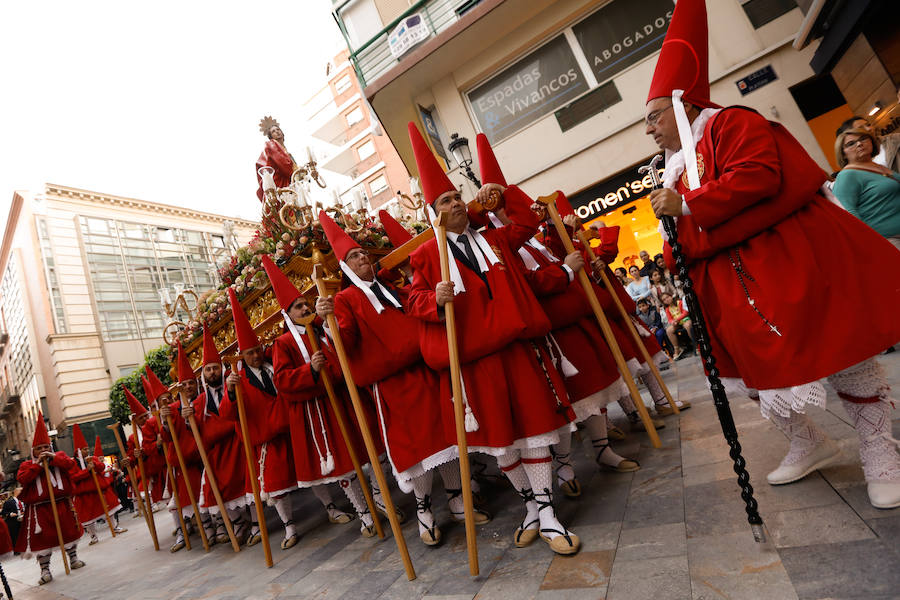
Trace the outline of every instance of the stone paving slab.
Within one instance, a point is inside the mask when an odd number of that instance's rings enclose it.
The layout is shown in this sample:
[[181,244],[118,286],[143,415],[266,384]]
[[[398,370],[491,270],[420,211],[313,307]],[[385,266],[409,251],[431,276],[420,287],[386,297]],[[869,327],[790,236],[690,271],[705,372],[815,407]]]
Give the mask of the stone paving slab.
[[[357,523],[330,525],[320,505],[308,491],[295,495],[295,520],[302,535],[300,543],[288,552],[279,549],[283,535],[274,512],[269,517],[275,567],[265,570],[259,546],[233,553],[227,544],[204,554],[198,538],[192,551],[169,554],[171,519],[164,513],[155,514],[162,550],[154,553],[142,519],[122,518],[130,531],[113,541],[101,530],[102,543],[78,548],[88,566],[66,577],[54,555],[55,581],[44,587],[33,586],[39,573],[35,561],[9,560],[3,565],[18,600],[164,600],[231,599],[445,600],[676,599],[877,599],[900,598],[900,510],[876,510],[868,502],[858,456],[858,441],[839,402],[829,388],[828,411],[810,410],[810,416],[841,445],[839,462],[792,485],[773,487],[765,483],[765,474],[777,466],[788,446],[786,439],[759,415],[758,405],[746,398],[730,398],[751,478],[770,539],[763,545],[753,540],[718,420],[697,358],[677,362],[663,376],[675,397],[694,403],[691,409],[665,419],[666,427],[659,432],[663,448],[654,450],[643,433],[613,444],[618,454],[639,460],[642,470],[624,475],[597,469],[588,437],[576,438],[572,454],[584,494],[577,501],[558,496],[556,503],[561,520],[582,537],[583,550],[574,557],[554,556],[541,540],[524,549],[514,548],[511,535],[523,516],[521,502],[494,465],[488,464],[482,488],[495,521],[478,529],[480,576],[469,576],[463,526],[450,522],[442,492],[435,490],[435,509],[445,542],[434,550],[420,543],[414,518],[402,526],[418,578],[409,582],[387,525],[385,540],[360,538]],[[900,355],[881,356],[895,389],[900,389]],[[626,432],[629,426],[619,407],[612,405],[609,417]],[[394,490],[395,501],[412,516],[414,501]]]

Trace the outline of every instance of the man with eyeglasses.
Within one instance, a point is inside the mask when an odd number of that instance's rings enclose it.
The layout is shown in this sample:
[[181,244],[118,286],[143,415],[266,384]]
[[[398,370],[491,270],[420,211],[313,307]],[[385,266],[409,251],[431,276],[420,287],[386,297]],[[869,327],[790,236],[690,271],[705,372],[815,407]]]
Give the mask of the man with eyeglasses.
[[871,503],[878,508],[900,507],[900,457],[887,438],[891,432],[891,406],[888,401],[889,386],[875,356],[900,338],[900,320],[868,310],[873,296],[889,305],[900,305],[900,288],[889,289],[858,266],[877,262],[884,272],[900,273],[900,255],[885,239],[825,198],[820,189],[827,176],[780,124],[768,122],[755,111],[739,107],[722,108],[709,101],[706,12],[703,0],[679,0],[655,70],[646,107],[646,131],[666,154],[664,188],[650,192],[654,214],[676,217],[678,234],[704,315],[717,365],[727,383],[759,389],[761,412],[789,437],[791,450],[767,479],[771,485],[788,484],[838,459],[840,450],[805,413],[808,405],[824,407],[826,392],[820,380],[827,378],[840,397],[860,437],[860,453]]

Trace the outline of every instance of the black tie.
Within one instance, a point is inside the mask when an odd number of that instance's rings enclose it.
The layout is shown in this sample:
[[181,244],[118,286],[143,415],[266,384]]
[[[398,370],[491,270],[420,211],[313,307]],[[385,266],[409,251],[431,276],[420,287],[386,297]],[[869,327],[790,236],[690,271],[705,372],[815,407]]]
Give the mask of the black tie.
[[219,414],[218,405],[216,401],[216,397],[214,389],[207,387],[207,411],[212,413],[218,416]]
[[[394,302],[388,299],[383,290],[382,286],[376,281],[369,287],[378,300],[381,302],[382,306],[386,307],[390,306],[394,307]],[[397,309],[402,311],[402,306]],[[387,293],[391,293],[389,289]]]
[[272,396],[277,396],[277,391],[272,380],[267,371],[264,367],[260,368],[262,382],[264,387],[264,391],[268,394]]
[[462,234],[458,236],[457,240],[463,244],[466,257],[469,261],[476,272],[480,272],[480,268],[474,252],[469,239],[466,234]]

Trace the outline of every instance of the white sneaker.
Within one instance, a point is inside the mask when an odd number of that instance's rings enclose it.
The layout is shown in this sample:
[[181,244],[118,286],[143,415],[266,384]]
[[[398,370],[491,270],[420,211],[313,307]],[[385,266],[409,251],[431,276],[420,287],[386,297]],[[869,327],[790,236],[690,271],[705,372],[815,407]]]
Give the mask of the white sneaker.
[[888,509],[900,507],[900,481],[873,481],[867,483],[867,489],[870,502],[875,508],[884,509]]
[[782,464],[776,469],[767,475],[767,482],[772,485],[781,485],[790,483],[800,480],[812,472],[831,464],[840,456],[840,449],[834,441],[827,439],[812,450],[809,454],[790,464]]

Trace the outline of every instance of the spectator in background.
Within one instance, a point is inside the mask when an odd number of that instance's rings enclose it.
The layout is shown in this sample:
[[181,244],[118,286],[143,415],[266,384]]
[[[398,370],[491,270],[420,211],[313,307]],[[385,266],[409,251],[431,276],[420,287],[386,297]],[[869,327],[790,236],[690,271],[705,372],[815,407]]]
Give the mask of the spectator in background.
[[641,275],[640,269],[635,264],[629,268],[628,272],[631,277],[631,281],[626,285],[626,289],[633,300],[636,302],[641,299],[649,299],[651,295],[651,291],[649,278]]
[[666,266],[664,256],[662,253],[659,253],[654,256],[654,262],[657,268],[663,275],[663,280],[675,285],[676,276],[671,272],[670,272]]
[[676,350],[675,361],[683,358],[686,351],[679,343],[677,335],[677,330],[679,327],[683,328],[691,339],[692,343],[696,344],[693,334],[691,319],[683,300],[676,301],[673,295],[669,293],[663,293],[661,299],[663,306],[661,313],[661,317],[666,328],[666,333],[673,346]]
[[639,253],[639,258],[643,261],[643,265],[640,269],[640,275],[643,277],[649,277],[650,273],[651,273],[657,269],[656,263],[651,260],[648,252],[642,249]]
[[630,282],[626,269],[619,267],[614,270],[615,275],[623,286],[627,287]]
[[15,544],[25,512],[25,506],[18,497],[22,490],[22,486],[17,484],[9,498],[4,502],[0,511],[0,515],[6,523],[12,543]]
[[670,357],[674,356],[674,347],[668,339],[664,325],[657,309],[651,305],[648,300],[644,299],[637,302],[637,316],[644,324],[655,336],[660,346],[666,350]]
[[900,174],[874,162],[873,158],[879,151],[879,140],[867,129],[849,129],[839,134],[835,143],[835,157],[842,170],[838,173],[833,189],[835,195],[847,211],[863,221],[891,242],[896,248],[900,249]]
[[866,131],[873,136],[878,143],[879,149],[873,154],[872,161],[880,165],[888,168],[896,172],[900,171],[900,133],[892,133],[879,138],[867,119],[860,116],[856,115],[842,123],[835,133],[838,138],[842,133],[851,129],[860,129]]
[[650,277],[651,293],[650,299],[653,305],[658,309],[662,309],[663,305],[661,299],[662,293],[667,293],[678,299],[678,294],[673,284],[664,278],[663,273],[657,269],[651,273]]

